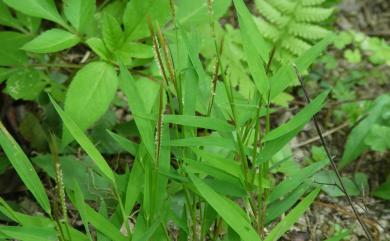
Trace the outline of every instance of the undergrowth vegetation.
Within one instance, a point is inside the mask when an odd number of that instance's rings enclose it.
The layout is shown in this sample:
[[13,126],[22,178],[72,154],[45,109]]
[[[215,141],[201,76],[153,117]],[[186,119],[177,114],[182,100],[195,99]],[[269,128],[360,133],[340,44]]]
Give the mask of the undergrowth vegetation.
[[[340,184],[331,167],[329,157],[319,148],[317,156],[304,163],[299,162],[287,144],[298,136],[325,105],[331,89],[329,85],[317,89],[310,102],[304,104],[286,120],[273,122],[273,116],[292,101],[291,87],[299,85],[298,75],[311,73],[310,66],[316,62],[332,64],[332,56],[321,57],[327,47],[340,38],[322,25],[331,15],[334,9],[322,6],[324,1],[308,0],[256,0],[255,4],[260,16],[254,16],[243,0],[220,0],[170,1],[160,0],[102,1],[86,0],[0,0],[0,24],[5,29],[0,32],[0,82],[4,87],[3,92],[14,100],[34,103],[34,111],[27,111],[18,125],[19,135],[9,120],[0,123],[0,144],[4,155],[0,156],[0,171],[14,170],[38,206],[33,213],[25,212],[11,199],[0,197],[0,240],[116,240],[222,240],[269,241],[278,240],[286,234],[311,206],[322,190],[333,196],[358,195],[362,192],[356,181],[364,184],[364,176],[354,180],[342,177],[346,188],[339,191],[331,188]],[[373,102],[367,118],[360,121],[350,134],[339,166],[344,167],[361,155],[368,148],[382,152],[390,147],[385,133],[389,133],[389,96],[385,95]],[[231,11],[238,26],[220,22]],[[349,232],[335,232],[328,240],[343,240]],[[387,198],[385,189],[388,183],[376,192],[377,197]],[[383,137],[383,142],[377,143],[379,136]]]

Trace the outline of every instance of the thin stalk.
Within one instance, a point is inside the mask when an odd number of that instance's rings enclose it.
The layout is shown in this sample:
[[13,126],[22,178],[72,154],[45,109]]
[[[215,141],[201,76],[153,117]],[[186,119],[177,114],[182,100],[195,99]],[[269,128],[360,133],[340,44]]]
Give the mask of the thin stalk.
[[[317,119],[317,115],[314,115],[312,119],[319,137],[322,145],[331,164],[333,170],[336,175],[341,187],[342,191],[345,195],[348,202],[352,209],[355,216],[365,233],[365,234],[370,241],[373,241],[372,235],[365,224],[362,220],[354,205],[353,204],[352,200],[346,189],[340,173],[332,157],[327,144],[324,137],[323,136],[319,123]],[[296,65],[293,65],[294,70],[295,68],[296,75],[299,81],[305,97],[306,102],[309,103],[311,102],[310,98],[307,92],[301,75]]]

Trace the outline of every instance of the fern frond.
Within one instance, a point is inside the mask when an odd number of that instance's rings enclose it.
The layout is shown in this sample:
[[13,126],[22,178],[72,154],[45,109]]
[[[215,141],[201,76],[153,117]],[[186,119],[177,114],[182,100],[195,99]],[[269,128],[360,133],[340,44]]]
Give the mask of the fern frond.
[[300,0],[301,4],[304,6],[312,6],[319,5],[325,2],[325,0]]
[[311,40],[316,40],[324,38],[324,37],[330,33],[329,31],[322,27],[315,25],[304,23],[291,23],[289,26],[288,32],[294,36],[298,36],[304,39]]
[[304,41],[298,38],[290,36],[291,37],[287,37],[285,41],[282,42],[282,47],[288,50],[296,55],[300,55],[311,47],[311,45]]
[[296,3],[284,0],[273,0],[268,2],[270,3],[270,4],[279,10],[284,13],[291,13],[295,10],[296,6]]
[[330,33],[330,31],[321,26],[320,23],[330,17],[333,11],[331,8],[325,8],[320,5],[325,1],[323,0],[255,0],[256,5],[261,16],[256,19],[256,23],[260,31],[266,39],[277,46],[275,56],[278,56],[282,59],[283,54],[285,58],[291,59],[291,56],[295,57],[311,47],[314,42],[321,39]]
[[261,18],[256,18],[255,21],[261,34],[266,38],[271,40],[274,42],[278,40],[280,36],[280,33],[278,29],[274,26],[263,19]]
[[329,9],[316,7],[304,7],[296,9],[295,14],[295,20],[301,22],[310,22],[314,23],[321,22],[329,18],[333,12],[333,9]]
[[279,11],[266,1],[264,0],[257,0],[256,3],[257,6],[261,14],[270,22],[280,26],[284,26],[288,21],[288,18],[287,18],[280,13]]

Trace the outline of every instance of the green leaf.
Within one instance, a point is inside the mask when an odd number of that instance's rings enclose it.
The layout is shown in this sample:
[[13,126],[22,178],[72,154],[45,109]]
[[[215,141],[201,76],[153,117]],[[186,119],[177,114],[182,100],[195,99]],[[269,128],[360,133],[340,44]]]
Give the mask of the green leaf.
[[50,213],[50,204],[44,188],[37,174],[28,158],[25,154],[21,148],[14,139],[9,133],[0,121],[0,144],[3,150],[7,156],[10,162],[15,169],[19,176],[23,182],[33,195],[43,209],[46,213]]
[[67,18],[74,28],[81,33],[87,33],[91,27],[93,23],[95,10],[96,8],[96,0],[63,0],[63,5],[65,17]]
[[85,229],[87,232],[88,236],[90,240],[94,240],[93,239],[90,232],[88,224],[87,212],[87,208],[85,203],[83,194],[79,185],[75,179],[74,181],[74,202],[73,202],[79,213]]
[[[76,74],[69,87],[66,96],[64,107],[65,111],[72,119],[82,131],[84,131],[96,122],[108,109],[116,93],[118,84],[118,78],[115,70],[113,66],[105,62],[93,62],[86,65],[80,70]],[[72,139],[66,131],[64,131],[62,142],[63,146],[68,144]]]
[[252,43],[254,48],[258,51],[256,52],[260,54],[261,58],[264,63],[267,63],[269,59],[270,48],[268,44],[263,37],[259,31],[254,21],[253,17],[250,13],[243,0],[233,0],[240,22],[240,27],[244,27],[246,32],[245,37],[250,38],[247,40]]
[[42,79],[40,71],[33,69],[25,69],[17,72],[11,75],[7,81],[7,85],[4,91],[14,98],[16,100],[22,99],[25,100],[35,100],[39,95],[44,88],[46,84]]
[[209,117],[196,116],[180,115],[164,115],[162,120],[166,123],[169,123],[186,126],[215,130],[225,132],[230,132],[234,130],[234,127],[229,124],[226,122],[215,118]]
[[261,240],[257,233],[252,227],[250,223],[246,217],[246,214],[241,210],[239,206],[233,202],[227,199],[220,195],[216,192],[204,182],[193,174],[188,172],[190,178],[197,190],[200,194],[210,205],[224,220],[236,233],[240,235],[241,239],[244,241],[252,241]]
[[308,195],[293,209],[277,224],[269,234],[265,240],[266,241],[276,241],[284,235],[304,213],[306,210],[311,204],[315,199],[320,191],[320,189],[317,189],[313,191]]
[[390,149],[390,138],[388,138],[390,135],[390,127],[382,125],[379,125],[375,124],[371,129],[369,133],[364,140],[367,146],[370,146],[371,149],[378,152],[385,153],[386,150]]
[[39,53],[51,53],[56,52],[73,47],[80,42],[80,38],[78,36],[64,30],[54,28],[44,32],[23,46],[22,49],[30,52]]
[[64,124],[71,134],[80,145],[86,152],[89,156],[95,163],[102,173],[115,184],[115,179],[113,171],[112,171],[102,155],[84,133],[67,113],[63,111],[59,105],[49,96],[52,103],[57,112],[60,116]]
[[144,118],[150,113],[146,110],[145,103],[141,97],[134,80],[125,66],[121,65],[120,72],[120,87],[127,97],[129,106],[141,136],[142,141],[151,157],[154,157],[154,126],[148,118]]
[[187,138],[170,140],[170,142],[166,144],[170,146],[191,147],[194,146],[214,146],[223,147],[228,149],[233,150],[236,148],[235,144],[232,140],[217,136],[202,136],[200,137],[191,137]]
[[388,180],[380,186],[374,191],[374,196],[387,200],[390,200],[390,178],[388,178]]
[[[295,72],[290,63],[288,63],[280,68],[272,77],[270,80],[271,88],[271,100],[273,99],[281,93],[290,85],[296,80],[296,76]],[[333,43],[334,39],[335,39],[335,35],[334,36],[332,33],[306,51],[301,55],[294,61],[299,72],[303,72],[307,70],[311,64],[315,61],[326,48],[329,44]]]
[[92,50],[94,52],[102,59],[104,60],[108,60],[110,55],[110,54],[104,43],[102,39],[95,37],[93,37],[86,40],[86,43]]
[[125,28],[126,35],[129,40],[133,40],[143,38],[149,36],[150,34],[147,24],[147,17],[149,17],[153,23],[159,22],[160,26],[164,25],[168,19],[170,15],[169,2],[164,0],[131,0],[127,5],[123,17],[123,21]]
[[109,219],[106,218],[101,214],[97,212],[88,205],[86,205],[86,216],[88,220],[98,231],[107,236],[110,240],[121,241],[127,241],[128,239],[124,236],[121,233],[119,229],[112,224],[110,223]]
[[119,22],[112,16],[107,14],[103,17],[102,30],[102,34],[104,42],[108,49],[112,52],[116,50],[121,48],[124,42],[125,38],[120,25]]
[[42,227],[31,227],[9,226],[0,226],[0,234],[3,234],[9,238],[24,241],[56,241],[57,239],[57,234],[54,228]]
[[25,14],[35,17],[47,19],[57,23],[63,26],[67,26],[65,22],[60,15],[57,10],[55,4],[53,0],[26,0],[22,1],[18,0],[4,0],[5,3],[11,7]]
[[27,56],[24,51],[20,50],[23,45],[30,40],[29,36],[17,32],[5,31],[1,31],[0,34],[0,66],[5,66],[22,65],[27,62]]
[[320,111],[324,104],[326,98],[329,93],[329,91],[325,91],[319,95],[312,101],[306,106],[290,120],[286,123],[283,124],[279,127],[275,129],[270,132],[265,136],[264,141],[269,141],[280,137],[305,124],[310,121],[310,120],[316,113]]
[[281,198],[291,192],[307,179],[311,177],[316,173],[322,169],[325,165],[329,163],[328,159],[323,161],[314,163],[309,166],[302,169],[292,176],[288,177],[274,188],[273,189],[269,197],[269,202],[271,203]]
[[140,146],[136,143],[127,139],[127,138],[121,136],[108,130],[107,130],[111,137],[125,150],[131,154],[131,155],[136,156],[137,151],[139,147]]
[[390,104],[390,95],[382,95],[375,100],[372,106],[369,110],[369,114],[368,117],[361,121],[351,132],[348,137],[347,141],[341,161],[339,162],[339,166],[342,168],[349,164],[350,162],[354,160],[368,148],[364,141],[366,137],[370,132],[374,124],[378,123],[382,116],[384,108],[389,108]]
[[16,28],[17,29],[21,29],[20,22],[19,24],[18,20],[13,17],[10,10],[8,8],[1,0],[0,3],[0,25],[2,25]]

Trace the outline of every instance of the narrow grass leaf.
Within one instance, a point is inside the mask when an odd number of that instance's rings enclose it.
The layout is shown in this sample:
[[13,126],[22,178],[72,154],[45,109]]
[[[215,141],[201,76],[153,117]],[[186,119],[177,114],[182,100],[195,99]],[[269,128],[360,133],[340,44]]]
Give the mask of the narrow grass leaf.
[[326,98],[329,93],[329,91],[325,91],[318,96],[293,117],[293,118],[286,123],[283,124],[279,127],[275,129],[270,132],[265,136],[264,141],[268,141],[273,140],[287,134],[288,133],[297,128],[300,126],[304,125],[311,120],[311,119],[316,113],[320,111],[324,104]]
[[108,130],[107,131],[114,140],[125,150],[131,154],[131,155],[136,156],[137,151],[139,147],[140,146],[136,143],[128,139]]
[[93,240],[91,235],[88,223],[86,206],[84,196],[79,185],[75,179],[74,182],[74,203],[80,215],[81,220],[87,233],[90,240]]
[[89,156],[92,159],[103,174],[114,183],[115,183],[114,173],[109,166],[102,155],[85,134],[77,125],[68,114],[64,112],[51,96],[49,96],[52,103],[54,107],[64,123],[64,124],[70,133],[73,137],[80,145],[86,152]]
[[208,129],[220,131],[225,132],[230,132],[234,130],[234,127],[226,122],[215,118],[209,117],[196,116],[182,115],[164,115],[163,120],[165,123],[169,123],[174,124],[186,126],[193,127]]
[[269,45],[265,40],[262,35],[259,31],[255,23],[253,18],[254,18],[250,13],[243,0],[233,0],[239,19],[240,23],[240,27],[244,27],[246,33],[245,37],[249,38],[248,41],[250,41],[256,49],[256,52],[259,53],[263,62],[266,63],[269,61],[269,57],[270,49]]
[[23,241],[56,241],[57,239],[57,234],[54,228],[40,227],[32,227],[10,226],[0,226],[0,234],[2,234],[8,237],[8,238],[15,239]]
[[317,196],[321,189],[317,189],[313,191],[308,195],[295,207],[287,214],[285,218],[280,221],[272,230],[268,236],[266,237],[265,241],[276,241],[284,235],[298,220],[304,213],[309,206],[310,206]]
[[295,189],[292,186],[290,190],[291,194],[281,200],[276,201],[270,204],[267,208],[266,219],[266,223],[269,223],[276,219],[276,218],[280,216],[295,204],[305,193],[310,187],[310,185],[306,183],[303,183]]
[[217,136],[205,136],[203,137],[194,137],[179,139],[172,140],[168,143],[170,147],[171,146],[189,147],[194,146],[215,146],[222,147],[233,150],[236,148],[235,144],[232,140]]
[[7,157],[14,168],[23,182],[33,195],[43,209],[46,213],[50,213],[50,204],[44,188],[42,183],[39,178],[30,161],[21,148],[11,135],[9,133],[0,121],[0,144]]
[[304,168],[292,176],[288,177],[276,186],[272,191],[269,197],[269,202],[271,203],[281,198],[286,195],[297,187],[303,182],[307,179],[311,177],[319,171],[329,163],[329,161],[328,160],[324,160],[319,162],[314,163],[309,166]]
[[141,139],[151,157],[155,157],[154,144],[154,126],[151,121],[142,117],[148,114],[146,110],[145,105],[135,84],[135,81],[125,66],[121,65],[120,68],[120,87],[126,95],[128,99],[128,103],[134,117],[137,126],[141,136]]
[[93,209],[90,206],[86,205],[86,215],[89,222],[90,223],[100,232],[112,240],[119,241],[124,241],[128,240],[125,236],[121,234],[120,230],[112,224],[110,223],[109,219],[106,218],[101,214],[97,212]]
[[261,240],[257,233],[252,227],[250,223],[245,217],[245,213],[233,202],[227,199],[220,195],[199,178],[192,173],[188,173],[189,177],[199,193],[224,220],[236,233],[240,235],[241,239],[244,241],[259,241]]
[[[270,93],[271,100],[273,99],[281,93],[290,85],[296,80],[296,75],[291,65],[291,63],[287,63],[287,64],[283,66],[274,74],[270,80],[271,90],[271,95]],[[300,73],[308,69],[309,67],[318,57],[326,48],[326,47],[334,41],[334,35],[329,35],[309,49],[294,61]]]

